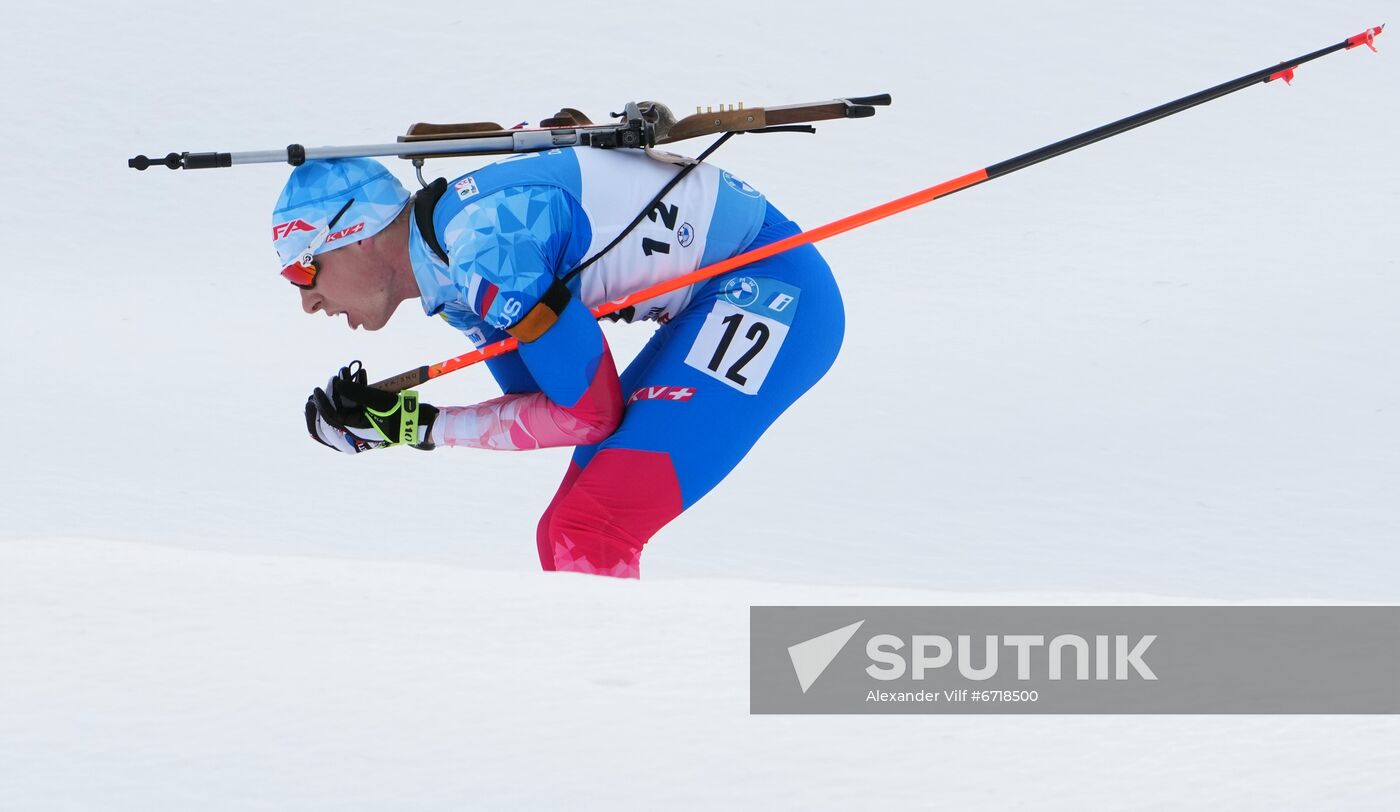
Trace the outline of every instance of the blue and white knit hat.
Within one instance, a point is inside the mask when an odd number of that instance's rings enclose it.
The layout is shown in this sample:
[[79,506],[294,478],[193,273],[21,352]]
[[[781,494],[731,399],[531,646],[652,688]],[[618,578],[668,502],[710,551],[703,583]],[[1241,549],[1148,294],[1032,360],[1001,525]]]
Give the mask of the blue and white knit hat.
[[273,214],[273,240],[282,268],[296,261],[343,208],[334,230],[312,250],[316,255],[363,240],[379,232],[396,218],[409,198],[409,193],[393,174],[379,161],[369,158],[349,158],[308,161],[293,170],[276,203]]

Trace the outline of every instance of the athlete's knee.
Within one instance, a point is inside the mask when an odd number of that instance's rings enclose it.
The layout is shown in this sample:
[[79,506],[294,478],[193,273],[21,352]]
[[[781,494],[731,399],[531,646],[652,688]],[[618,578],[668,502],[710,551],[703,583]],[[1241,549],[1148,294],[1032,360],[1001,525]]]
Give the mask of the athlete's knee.
[[668,453],[630,449],[610,448],[599,451],[542,522],[540,540],[543,563],[547,546],[553,569],[623,577],[639,577],[639,558],[646,541],[684,509],[678,481]]
[[612,513],[585,489],[575,487],[542,519],[540,539],[541,560],[544,565],[547,549],[549,561],[545,569],[629,578],[639,578],[639,560],[646,538],[639,538],[614,523]]

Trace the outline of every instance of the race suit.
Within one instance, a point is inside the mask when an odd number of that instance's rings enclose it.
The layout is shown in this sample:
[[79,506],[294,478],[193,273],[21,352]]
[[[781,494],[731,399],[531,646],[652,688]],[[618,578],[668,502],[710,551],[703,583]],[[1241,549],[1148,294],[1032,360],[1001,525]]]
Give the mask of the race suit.
[[410,253],[425,312],[442,317],[479,347],[514,335],[520,350],[486,361],[504,396],[473,406],[442,408],[431,433],[434,444],[500,449],[577,446],[560,487],[537,525],[537,546],[543,568],[637,578],[642,547],[656,532],[715,487],[746,454],[771,423],[831,368],[845,332],[843,304],[830,269],[815,249],[806,245],[625,309],[612,318],[660,323],[651,339],[621,375],[590,308],[800,231],[754,188],[716,167],[702,163],[663,198],[628,236],[575,276],[568,272],[612,242],[680,168],[635,151],[582,148],[513,156],[419,193],[411,223]]

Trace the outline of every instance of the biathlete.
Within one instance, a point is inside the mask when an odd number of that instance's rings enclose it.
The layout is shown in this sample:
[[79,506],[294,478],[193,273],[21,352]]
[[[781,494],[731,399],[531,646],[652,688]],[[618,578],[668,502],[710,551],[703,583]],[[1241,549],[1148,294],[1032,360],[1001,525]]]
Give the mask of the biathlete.
[[520,349],[486,362],[504,395],[472,406],[433,407],[412,394],[375,391],[358,363],[347,366],[307,399],[304,419],[312,437],[333,450],[352,454],[399,444],[422,449],[451,446],[509,450],[577,446],[561,485],[538,522],[537,545],[543,569],[638,578],[640,553],[651,536],[720,483],[781,413],[825,374],[838,354],[844,331],[843,303],[830,269],[814,247],[802,246],[617,313],[622,320],[660,323],[649,342],[619,376],[605,337],[588,308],[799,232],[760,192],[728,173],[703,162],[651,208],[636,228],[577,273],[570,273],[616,239],[679,169],[638,151],[567,149],[508,157],[456,179],[437,181],[412,196],[381,163],[365,158],[310,161],[294,169],[274,208],[273,239],[286,278],[299,289],[304,312],[344,315],[350,328],[380,329],[403,300],[420,298],[425,314],[441,317],[478,347],[513,335]]

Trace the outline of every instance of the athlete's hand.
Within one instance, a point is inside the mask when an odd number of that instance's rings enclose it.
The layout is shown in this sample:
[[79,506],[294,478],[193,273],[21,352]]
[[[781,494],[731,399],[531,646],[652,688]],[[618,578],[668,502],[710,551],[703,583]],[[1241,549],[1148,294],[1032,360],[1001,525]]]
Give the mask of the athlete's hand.
[[308,431],[312,438],[341,453],[356,453],[402,443],[424,450],[432,449],[431,430],[438,409],[418,400],[416,392],[389,393],[368,386],[367,373],[356,360],[332,377],[324,389],[318,387],[308,398],[304,412]]

